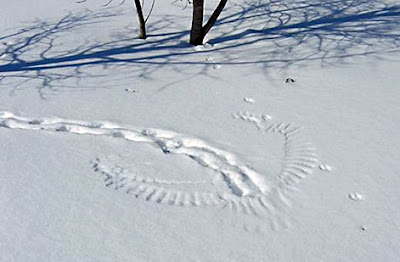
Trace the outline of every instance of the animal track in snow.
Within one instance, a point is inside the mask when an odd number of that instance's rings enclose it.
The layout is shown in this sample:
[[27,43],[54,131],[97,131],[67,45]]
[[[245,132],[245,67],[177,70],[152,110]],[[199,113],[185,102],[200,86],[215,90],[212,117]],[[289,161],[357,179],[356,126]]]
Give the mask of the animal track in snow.
[[271,116],[267,114],[264,114],[260,117],[265,121],[269,121],[273,118]]
[[319,169],[323,171],[330,172],[332,171],[332,167],[330,165],[324,164],[320,164],[319,167]]
[[138,90],[131,88],[125,88],[125,91],[133,93],[137,93],[138,91]]
[[232,114],[235,119],[240,119],[254,124],[259,128],[261,128],[260,123],[265,119],[261,117],[262,118],[257,117],[254,113],[250,113],[246,111],[247,112],[241,112],[241,111],[237,113]]
[[192,48],[194,49],[194,50],[198,52],[201,52],[209,50],[213,48],[213,45],[209,44],[210,43],[206,43],[202,45],[198,45]]
[[[154,146],[166,155],[181,155],[193,161],[221,178],[220,182],[225,186],[216,186],[213,182],[200,179],[196,180],[174,180],[141,175],[133,172],[119,160],[111,157],[97,158],[92,161],[93,170],[103,176],[106,186],[122,190],[143,200],[163,204],[182,206],[213,206],[228,207],[233,210],[264,217],[276,213],[276,209],[281,203],[289,205],[288,194],[298,182],[309,174],[315,166],[317,161],[313,147],[302,139],[301,128],[297,127],[292,124],[276,123],[271,123],[263,118],[249,113],[240,113],[233,115],[237,118],[255,124],[263,134],[276,133],[284,136],[284,153],[280,173],[267,176],[250,167],[233,154],[224,150],[211,145],[207,142],[194,137],[166,130],[150,128],[141,128],[123,125],[105,121],[86,122],[52,117],[46,118],[38,118],[18,116],[10,112],[0,112],[0,127],[11,129],[19,129],[101,136],[123,139],[129,142],[149,144]],[[211,190],[201,188],[206,184]]]
[[244,98],[244,100],[243,98],[244,102],[252,104],[256,103],[254,102],[256,101],[252,98]]
[[348,195],[349,199],[350,199],[357,202],[360,201],[364,200],[364,198],[362,194],[355,192],[353,193],[349,193]]
[[204,60],[207,62],[209,63],[207,64],[211,64],[214,69],[220,69],[221,67],[221,65],[220,65],[215,62],[213,57],[208,57]]

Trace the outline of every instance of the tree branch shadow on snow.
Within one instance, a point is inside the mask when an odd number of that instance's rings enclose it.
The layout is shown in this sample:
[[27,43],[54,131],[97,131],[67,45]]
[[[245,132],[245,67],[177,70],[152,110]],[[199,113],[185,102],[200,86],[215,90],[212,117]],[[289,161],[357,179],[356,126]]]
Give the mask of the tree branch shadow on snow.
[[[225,11],[212,32],[212,39],[209,46],[195,48],[186,43],[189,31],[182,30],[182,25],[188,24],[189,17],[175,15],[157,17],[148,23],[149,38],[145,41],[136,39],[135,34],[129,25],[122,28],[112,28],[112,24],[120,19],[121,9],[109,8],[99,12],[86,11],[79,13],[71,13],[56,21],[39,21],[8,35],[0,36],[0,84],[13,87],[13,91],[26,87],[35,87],[42,98],[54,91],[59,91],[71,88],[96,88],[102,85],[93,85],[93,79],[98,79],[103,86],[107,86],[106,78],[114,77],[144,79],[155,78],[158,72],[168,70],[182,75],[184,79],[201,75],[218,78],[218,74],[214,72],[216,64],[224,66],[255,66],[267,73],[272,68],[289,69],[295,66],[303,66],[311,61],[323,65],[339,65],[349,62],[353,57],[375,55],[399,51],[400,43],[400,5],[392,5],[379,1],[355,0],[339,0],[322,3],[316,0],[290,1],[274,1],[250,0],[244,4],[232,6]],[[87,34],[88,29],[92,31],[98,30],[98,35]]]

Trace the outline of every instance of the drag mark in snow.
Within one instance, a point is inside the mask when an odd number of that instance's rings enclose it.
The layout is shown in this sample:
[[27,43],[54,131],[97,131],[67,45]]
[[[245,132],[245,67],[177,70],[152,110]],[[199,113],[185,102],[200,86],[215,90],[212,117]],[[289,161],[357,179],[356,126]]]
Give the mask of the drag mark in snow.
[[52,117],[48,118],[40,118],[24,117],[16,115],[11,112],[0,112],[0,127],[11,129],[18,129],[102,136],[123,139],[130,142],[151,144],[165,154],[181,155],[215,172],[222,177],[226,187],[211,191],[196,189],[200,184],[209,183],[205,181],[183,181],[165,180],[154,177],[144,177],[131,173],[116,160],[108,157],[104,158],[96,158],[93,162],[93,170],[103,176],[107,187],[124,190],[125,192],[145,201],[180,206],[213,206],[228,207],[233,210],[262,217],[276,213],[276,209],[281,203],[289,205],[288,192],[302,179],[310,173],[316,164],[317,160],[312,146],[301,139],[300,128],[291,124],[277,123],[270,123],[270,118],[261,117],[248,113],[240,113],[233,115],[237,118],[255,124],[264,134],[275,133],[281,134],[284,138],[284,155],[280,174],[262,174],[247,165],[240,159],[231,153],[211,145],[207,142],[197,138],[167,130],[151,128],[140,128],[103,121],[86,122]]

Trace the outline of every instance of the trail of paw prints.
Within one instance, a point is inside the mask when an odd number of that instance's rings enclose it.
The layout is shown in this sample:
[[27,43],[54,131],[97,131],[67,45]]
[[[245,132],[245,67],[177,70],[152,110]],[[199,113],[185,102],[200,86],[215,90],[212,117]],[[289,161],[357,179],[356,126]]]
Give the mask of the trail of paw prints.
[[138,128],[105,121],[91,121],[91,122],[50,117],[35,118],[16,115],[11,112],[0,112],[0,127],[11,129],[20,129],[43,132],[70,133],[78,135],[90,135],[110,137],[124,140],[128,143],[142,143],[149,144],[158,149],[165,154],[181,155],[205,168],[212,170],[225,183],[225,187],[218,188],[212,192],[199,191],[195,189],[188,191],[176,189],[179,184],[196,184],[192,181],[168,181],[157,178],[143,177],[125,172],[126,168],[115,162],[110,161],[105,162],[98,158],[93,162],[93,170],[102,174],[105,178],[106,186],[126,190],[127,193],[134,194],[137,198],[158,203],[190,206],[209,205],[217,205],[228,206],[234,210],[242,210],[249,213],[256,213],[256,209],[263,206],[262,201],[270,190],[270,183],[264,175],[246,165],[242,160],[231,153],[213,146],[207,142],[190,136],[171,131],[151,128]]
[[208,57],[204,60],[208,63],[211,64],[213,69],[220,69],[221,67],[221,65],[216,62],[213,57],[209,56],[211,57]]
[[[282,207],[290,205],[289,194],[290,190],[295,188],[296,184],[310,173],[317,162],[313,146],[302,138],[301,128],[292,124],[278,123],[273,123],[270,116],[264,115],[258,116],[254,114],[239,112],[234,117],[256,126],[259,131],[266,135],[276,133],[284,136],[284,153],[281,170],[272,180],[248,165],[241,159],[228,151],[218,148],[203,140],[190,136],[167,130],[127,126],[105,121],[85,121],[71,120],[53,117],[45,118],[24,117],[16,115],[11,112],[0,112],[0,127],[11,129],[20,129],[43,132],[71,133],[79,135],[92,135],[110,137],[124,140],[128,143],[139,143],[150,144],[160,152],[167,155],[179,155],[196,163],[214,173],[219,179],[221,183],[217,185],[209,181],[201,180],[174,180],[148,176],[133,172],[127,166],[122,164],[125,160],[111,157],[97,158],[92,162],[93,170],[102,176],[107,187],[122,191],[144,201],[176,206],[212,206],[230,210],[239,213],[262,219],[268,218],[272,221],[281,221],[277,218],[284,217],[284,211]],[[207,190],[203,189],[203,185],[207,185]]]
[[56,118],[40,118],[24,117],[15,115],[11,112],[0,112],[0,127],[11,129],[20,129],[41,131],[67,133],[71,133],[81,135],[92,135],[110,137],[124,140],[128,143],[142,143],[149,144],[159,149],[165,154],[170,154],[181,155],[208,169],[215,171],[218,174],[222,175],[229,189],[229,193],[238,196],[253,196],[262,194],[266,194],[269,190],[269,184],[264,175],[249,167],[239,158],[233,154],[224,150],[211,145],[207,142],[197,138],[167,130],[148,128],[140,128],[120,125],[116,123],[100,121],[89,122]]
[[[218,45],[213,45],[209,43],[206,43],[202,45],[198,45],[192,48],[197,52],[206,52],[211,50],[215,47],[213,46],[217,46]],[[220,69],[221,67],[221,65],[215,61],[214,57],[210,56],[207,56],[204,60],[207,65],[211,65],[213,69]]]

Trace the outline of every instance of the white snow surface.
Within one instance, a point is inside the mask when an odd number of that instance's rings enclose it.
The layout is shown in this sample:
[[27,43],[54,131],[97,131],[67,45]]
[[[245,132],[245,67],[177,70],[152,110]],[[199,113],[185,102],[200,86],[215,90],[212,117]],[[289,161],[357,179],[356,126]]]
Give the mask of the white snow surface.
[[[90,1],[80,3],[70,0],[19,1],[2,2],[0,15],[0,261],[335,261],[400,261],[400,2],[391,0],[284,1],[230,1],[203,46],[194,47],[187,44],[192,10],[184,1],[157,1],[147,24],[149,36],[146,40],[137,39],[137,25],[133,3]],[[216,1],[206,2],[206,13],[209,18]],[[149,12],[151,1],[145,1],[145,15]]]

